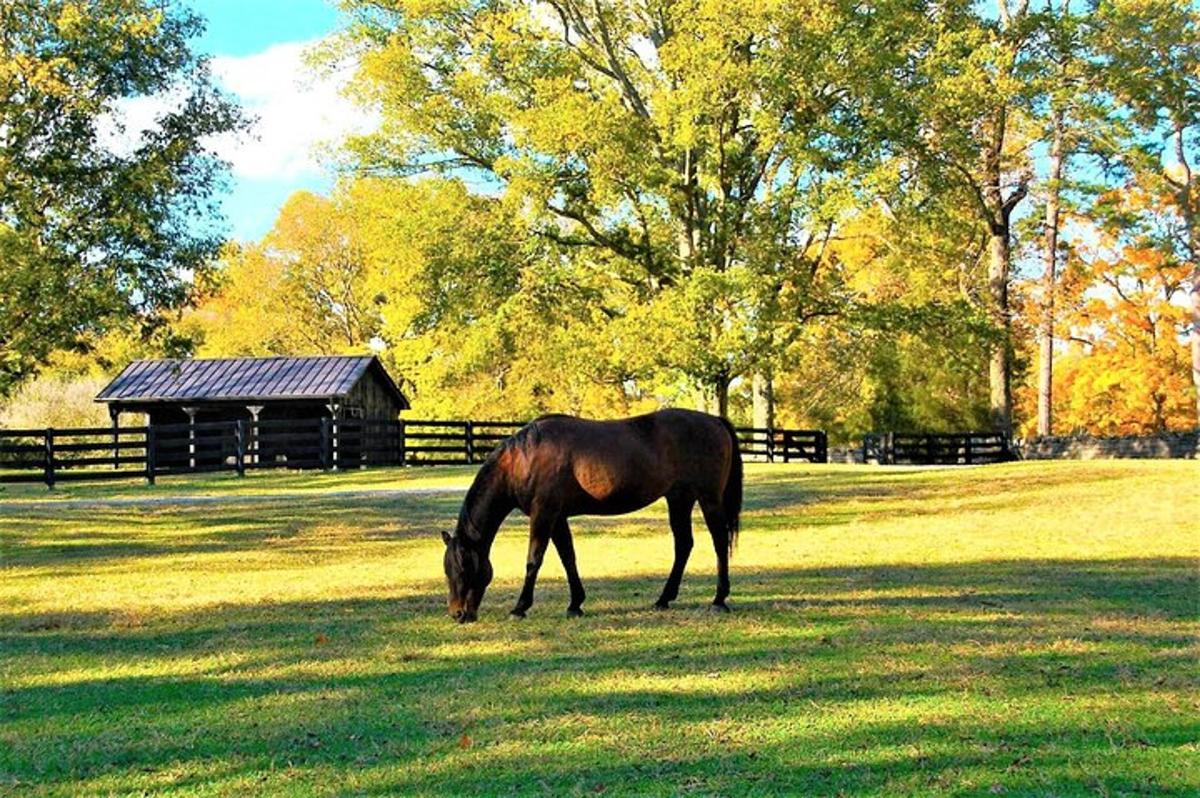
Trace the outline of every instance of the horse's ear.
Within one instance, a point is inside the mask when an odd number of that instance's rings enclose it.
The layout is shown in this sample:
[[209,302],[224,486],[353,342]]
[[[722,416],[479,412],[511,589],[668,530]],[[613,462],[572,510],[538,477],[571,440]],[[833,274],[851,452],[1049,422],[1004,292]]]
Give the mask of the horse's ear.
[[442,530],[441,533],[442,538],[446,546],[450,546],[454,538],[452,534],[446,530]]

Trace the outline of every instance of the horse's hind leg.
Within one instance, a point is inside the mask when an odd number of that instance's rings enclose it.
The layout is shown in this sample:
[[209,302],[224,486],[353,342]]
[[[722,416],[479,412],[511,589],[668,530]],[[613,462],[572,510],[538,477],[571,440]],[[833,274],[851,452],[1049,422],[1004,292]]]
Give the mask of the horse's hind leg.
[[576,566],[576,558],[572,535],[567,520],[563,517],[556,526],[552,538],[553,542],[561,560],[566,574],[570,591],[570,602],[567,611],[568,616],[578,617],[583,614],[581,606],[585,598],[585,593]]
[[654,605],[659,609],[667,609],[671,601],[676,599],[684,570],[693,546],[692,511],[695,504],[695,498],[691,493],[675,492],[667,494],[670,524],[674,539],[674,563],[661,595]]
[[718,583],[713,605],[714,611],[729,612],[726,600],[730,591],[730,585],[728,572],[729,550],[729,532],[720,501],[715,499],[706,499],[702,497],[700,501],[702,512],[711,535],[717,559],[718,573]]
[[532,606],[535,583],[548,545],[554,530],[555,518],[548,518],[543,514],[535,514],[531,520],[529,545],[527,557],[526,574],[523,589],[514,608],[510,614],[515,617],[525,617],[526,611]]

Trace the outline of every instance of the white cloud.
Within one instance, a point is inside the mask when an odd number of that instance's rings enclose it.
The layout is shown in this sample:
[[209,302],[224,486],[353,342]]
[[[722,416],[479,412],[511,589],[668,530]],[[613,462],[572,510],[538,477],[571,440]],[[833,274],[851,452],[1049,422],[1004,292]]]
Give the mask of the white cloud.
[[[305,54],[318,41],[277,44],[259,53],[243,56],[215,56],[211,61],[214,78],[223,89],[232,94],[254,122],[247,134],[219,136],[209,143],[218,155],[231,164],[234,178],[292,180],[322,175],[321,152],[349,135],[367,132],[378,125],[378,115],[364,110],[342,95],[342,89],[354,71],[350,65],[328,74],[317,72],[305,62]],[[101,120],[98,130],[101,142],[115,152],[127,155],[136,148],[144,131],[152,127],[160,116],[177,108],[185,96],[181,89],[119,101],[111,114]]]
[[214,144],[217,153],[231,163],[234,176],[252,179],[291,179],[322,174],[320,150],[350,135],[368,131],[377,125],[377,116],[360,108],[342,95],[342,89],[353,70],[345,68],[329,74],[318,74],[305,61],[305,54],[315,42],[296,42],[275,45],[260,53],[240,57],[218,56],[211,59],[213,74],[220,85],[237,98],[249,115],[257,118],[249,135],[220,137]]

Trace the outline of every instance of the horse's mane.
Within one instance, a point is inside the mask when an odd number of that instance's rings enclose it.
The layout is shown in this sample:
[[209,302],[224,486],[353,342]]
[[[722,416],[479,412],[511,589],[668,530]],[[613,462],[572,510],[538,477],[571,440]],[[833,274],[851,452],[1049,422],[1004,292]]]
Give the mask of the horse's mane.
[[458,532],[467,532],[469,537],[475,538],[483,534],[471,517],[471,511],[476,507],[480,500],[491,487],[491,483],[497,468],[497,449],[484,461],[471,484],[468,490],[461,507],[458,522]]
[[562,418],[572,418],[572,416],[562,413],[553,413],[540,416],[518,430],[496,448],[488,460],[492,460],[508,449],[517,449],[535,445],[541,441],[542,432],[539,423],[548,420]]

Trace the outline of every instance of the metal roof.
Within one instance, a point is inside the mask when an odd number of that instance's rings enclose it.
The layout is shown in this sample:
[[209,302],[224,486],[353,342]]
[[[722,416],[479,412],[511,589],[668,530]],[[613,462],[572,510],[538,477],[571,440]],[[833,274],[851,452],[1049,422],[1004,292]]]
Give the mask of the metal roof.
[[271,357],[253,358],[139,360],[128,365],[95,399],[99,402],[249,401],[264,400],[337,398],[348,394],[369,369],[375,369],[382,383],[397,399],[402,409],[408,409],[408,402],[375,356]]

